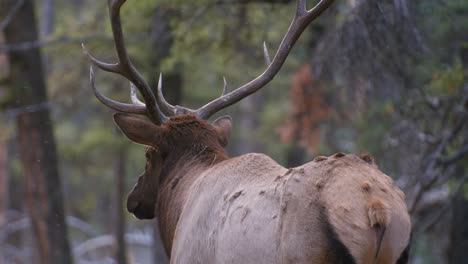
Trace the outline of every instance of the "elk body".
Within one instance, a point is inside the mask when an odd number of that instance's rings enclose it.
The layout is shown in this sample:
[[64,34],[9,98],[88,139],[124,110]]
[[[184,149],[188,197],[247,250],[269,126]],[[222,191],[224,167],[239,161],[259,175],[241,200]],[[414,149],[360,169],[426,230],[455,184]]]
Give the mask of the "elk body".
[[[296,168],[286,169],[265,155],[252,153],[233,158],[228,157],[225,151],[232,125],[230,117],[222,117],[210,124],[206,120],[216,112],[238,101],[259,89],[269,82],[279,70],[293,45],[305,27],[328,7],[333,1],[322,0],[311,10],[306,9],[305,1],[297,1],[296,15],[275,56],[264,73],[252,81],[229,93],[223,92],[223,96],[196,110],[171,105],[164,100],[161,90],[161,78],[156,96],[129,60],[123,41],[119,10],[124,1],[109,1],[112,26],[119,62],[115,64],[102,63],[85,51],[93,64],[102,69],[120,74],[130,80],[132,104],[115,102],[99,93],[94,86],[94,73],[91,69],[91,81],[94,93],[102,103],[120,112],[114,115],[114,120],[128,138],[137,143],[148,146],[146,153],[146,169],[127,198],[127,210],[140,219],[159,218],[162,239],[171,263],[239,263],[396,264],[407,263],[411,226],[403,194],[390,178],[381,172],[370,157],[362,158],[341,153],[328,157],[317,157],[313,161]],[[136,88],[144,98],[146,103],[140,102],[136,97]],[[139,118],[134,114],[145,114],[149,119]]]

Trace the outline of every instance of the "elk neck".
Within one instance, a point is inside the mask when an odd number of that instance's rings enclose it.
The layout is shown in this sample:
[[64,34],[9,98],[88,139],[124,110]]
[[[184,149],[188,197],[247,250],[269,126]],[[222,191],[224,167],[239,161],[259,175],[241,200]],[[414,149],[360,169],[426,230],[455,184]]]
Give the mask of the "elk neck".
[[185,204],[188,193],[191,187],[203,173],[205,171],[216,164],[225,160],[228,158],[223,147],[218,144],[209,144],[209,142],[197,141],[182,147],[184,142],[179,142],[177,145],[166,158],[162,170],[156,213],[159,219],[159,225],[162,239],[167,255],[170,256],[176,226]]

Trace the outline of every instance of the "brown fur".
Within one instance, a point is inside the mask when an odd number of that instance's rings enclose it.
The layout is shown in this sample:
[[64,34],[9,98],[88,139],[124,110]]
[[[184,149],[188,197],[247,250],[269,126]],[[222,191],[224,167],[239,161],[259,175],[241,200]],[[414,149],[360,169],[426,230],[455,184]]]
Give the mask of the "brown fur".
[[371,165],[375,164],[374,158],[369,154],[368,153],[364,153],[360,155],[360,158],[369,164],[373,164]]
[[377,258],[380,252],[381,247],[384,234],[385,234],[386,228],[389,225],[391,216],[389,211],[384,201],[378,199],[374,199],[369,202],[368,207],[368,215],[370,222],[370,226],[375,230],[376,234],[376,240],[377,238],[376,245],[375,258]]
[[[338,153],[329,157],[318,157],[314,161],[292,169],[284,168],[263,154],[248,154],[234,158],[227,158],[223,147],[230,129],[230,121],[226,119],[217,120],[213,126],[192,116],[179,116],[153,131],[166,134],[137,137],[138,142],[146,142],[154,149],[149,158],[143,179],[151,182],[139,182],[129,196],[130,211],[141,216],[158,216],[164,245],[172,263],[317,263],[395,264],[409,242],[410,220],[402,195],[391,179],[372,165],[355,156]],[[133,132],[131,123],[139,121],[118,115],[115,120],[126,134]],[[156,200],[151,213],[138,211],[152,209],[147,207],[139,208],[138,204],[146,204]],[[151,188],[144,188],[140,186],[154,186]]]
[[361,188],[366,192],[370,192],[371,191],[371,187],[369,182],[367,181],[363,181],[365,182],[362,182]]
[[383,201],[378,199],[374,199],[369,202],[368,209],[368,214],[370,221],[370,225],[371,227],[380,226],[386,226],[389,224],[390,220],[390,213],[387,207]]
[[323,156],[318,156],[314,158],[314,161],[317,162],[323,161],[327,159],[327,157]]

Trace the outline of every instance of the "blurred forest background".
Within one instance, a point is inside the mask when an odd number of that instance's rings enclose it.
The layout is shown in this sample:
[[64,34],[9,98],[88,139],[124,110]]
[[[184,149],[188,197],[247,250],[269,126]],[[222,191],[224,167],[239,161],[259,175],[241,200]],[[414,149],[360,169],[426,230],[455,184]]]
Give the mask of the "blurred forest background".
[[[316,155],[330,155],[338,151],[373,154],[381,170],[392,177],[405,192],[414,227],[411,263],[468,263],[468,182],[468,0],[337,0],[302,36],[275,80],[261,91],[224,111],[234,118],[234,131],[229,148],[231,156],[252,152],[264,152],[284,166],[293,167],[309,161]],[[89,64],[81,49],[82,41],[99,58],[112,62],[115,57],[106,1],[82,0],[0,0],[0,263],[165,263],[154,221],[138,221],[124,210],[125,196],[144,167],[144,148],[131,143],[116,130],[112,120],[112,111],[99,103],[92,93],[89,82]],[[156,87],[158,74],[162,71],[164,92],[171,103],[197,108],[221,94],[225,75],[230,90],[249,81],[265,69],[261,43],[267,42],[271,54],[276,49],[294,14],[294,0],[131,0],[124,6],[122,16],[127,46],[135,64],[152,86]],[[96,74],[98,89],[108,96],[121,101],[129,102],[129,83],[121,78],[98,70]]]

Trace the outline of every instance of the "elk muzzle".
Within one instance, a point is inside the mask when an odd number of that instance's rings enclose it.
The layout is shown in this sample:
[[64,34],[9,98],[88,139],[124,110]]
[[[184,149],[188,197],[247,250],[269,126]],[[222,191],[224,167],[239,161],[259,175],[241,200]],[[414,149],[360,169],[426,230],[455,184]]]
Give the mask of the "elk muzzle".
[[152,219],[155,217],[155,213],[154,213],[156,201],[152,197],[153,193],[146,192],[145,187],[146,185],[142,184],[142,178],[144,177],[140,176],[138,181],[129,194],[127,198],[127,208],[128,212],[132,213],[139,219]]
[[135,200],[131,198],[131,194],[130,194],[127,200],[127,208],[128,212],[132,213],[136,217],[139,219],[153,219],[155,216],[154,209],[155,211],[155,204],[153,203],[149,203],[143,200]]

